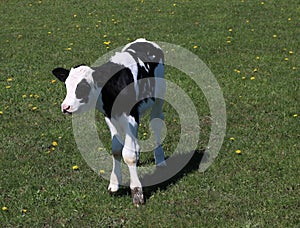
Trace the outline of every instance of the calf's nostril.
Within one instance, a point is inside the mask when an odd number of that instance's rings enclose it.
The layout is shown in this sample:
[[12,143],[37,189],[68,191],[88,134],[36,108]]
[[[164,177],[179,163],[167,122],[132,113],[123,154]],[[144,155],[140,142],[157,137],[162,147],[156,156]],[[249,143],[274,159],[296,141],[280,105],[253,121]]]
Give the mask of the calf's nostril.
[[67,113],[70,108],[70,106],[68,105],[63,105],[62,110],[63,108],[63,113]]

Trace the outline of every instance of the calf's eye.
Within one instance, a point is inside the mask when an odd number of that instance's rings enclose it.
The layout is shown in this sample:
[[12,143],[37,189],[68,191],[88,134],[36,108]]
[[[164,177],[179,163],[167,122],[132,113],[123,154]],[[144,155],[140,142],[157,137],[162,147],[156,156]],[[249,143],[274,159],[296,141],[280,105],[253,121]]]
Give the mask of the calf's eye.
[[76,98],[79,99],[84,99],[88,98],[89,94],[91,90],[91,87],[85,79],[83,79],[77,86],[75,93],[76,93]]

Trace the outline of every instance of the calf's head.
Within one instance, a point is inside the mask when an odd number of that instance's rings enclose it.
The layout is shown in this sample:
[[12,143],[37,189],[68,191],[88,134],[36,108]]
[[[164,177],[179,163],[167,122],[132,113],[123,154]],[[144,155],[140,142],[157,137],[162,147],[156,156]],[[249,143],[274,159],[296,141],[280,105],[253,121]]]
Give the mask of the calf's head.
[[69,70],[62,68],[55,68],[52,72],[59,80],[65,83],[67,92],[65,99],[61,105],[61,109],[63,113],[68,114],[77,113],[81,113],[87,111],[95,106],[97,96],[96,95],[97,91],[93,80],[92,73],[95,71],[89,67],[84,65],[80,65]]

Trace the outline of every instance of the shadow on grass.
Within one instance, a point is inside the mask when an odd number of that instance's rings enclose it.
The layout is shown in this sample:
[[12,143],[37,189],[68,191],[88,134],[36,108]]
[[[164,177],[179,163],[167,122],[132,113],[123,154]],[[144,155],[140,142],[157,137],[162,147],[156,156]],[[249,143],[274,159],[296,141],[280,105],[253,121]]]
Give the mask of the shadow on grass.
[[[193,172],[199,169],[199,166],[204,154],[204,150],[198,150],[187,153],[180,154],[170,157],[166,159],[167,167],[157,167],[154,173],[145,175],[141,180],[142,184],[146,182],[155,182],[155,180],[159,180],[162,176],[169,176],[170,178],[162,182],[155,185],[143,187],[144,195],[146,202],[157,190],[166,190],[169,186],[177,183],[180,179],[188,174]],[[176,173],[174,173],[174,170],[178,170],[178,165],[182,164],[182,161],[188,161],[183,168]]]
[[[180,179],[188,174],[193,172],[199,169],[200,164],[204,154],[204,150],[198,150],[189,152],[182,154],[178,154],[170,157],[166,159],[167,167],[157,167],[154,172],[150,174],[146,174],[142,179],[141,177],[141,182],[143,186],[147,183],[158,183],[158,184],[150,186],[143,187],[144,198],[146,202],[156,191],[161,190],[167,190],[168,187],[177,183]],[[126,195],[131,195],[130,188],[121,187],[119,191],[112,195],[119,197]],[[178,170],[178,165],[182,164],[183,161],[188,161],[183,168],[178,171],[174,173],[174,170]],[[163,177],[170,177],[170,178],[160,183],[158,181]]]

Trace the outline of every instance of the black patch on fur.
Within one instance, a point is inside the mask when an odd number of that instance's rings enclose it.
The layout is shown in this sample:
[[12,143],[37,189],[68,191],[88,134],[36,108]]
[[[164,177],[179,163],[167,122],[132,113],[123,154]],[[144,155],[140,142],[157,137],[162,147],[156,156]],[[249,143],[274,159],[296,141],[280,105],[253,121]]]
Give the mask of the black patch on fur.
[[88,80],[84,79],[79,83],[78,84],[75,92],[76,96],[77,99],[81,99],[80,103],[88,103],[88,100],[91,89],[91,87],[87,81]]
[[[102,88],[101,93],[102,102],[105,115],[109,118],[120,115],[123,113],[129,114],[134,117],[137,123],[139,122],[139,115],[138,108],[140,104],[149,99],[156,100],[153,96],[155,92],[155,80],[150,80],[150,83],[138,81],[139,95],[138,100],[134,86],[126,87],[130,84],[134,82],[133,75],[130,69],[116,63],[108,62],[99,67],[93,68],[95,70],[92,75],[94,80],[98,87]],[[154,71],[160,60],[164,60],[163,51],[146,42],[138,42],[129,46],[125,51],[129,53],[135,60],[138,70],[137,79],[154,78]],[[120,94],[122,102],[112,114],[113,105],[116,99],[119,94]],[[154,56],[154,59],[149,59],[148,55]],[[139,60],[143,62],[143,66],[139,62]],[[129,106],[134,108],[128,110]],[[141,101],[140,98],[146,98]],[[134,52],[129,50],[128,49],[134,50]]]

